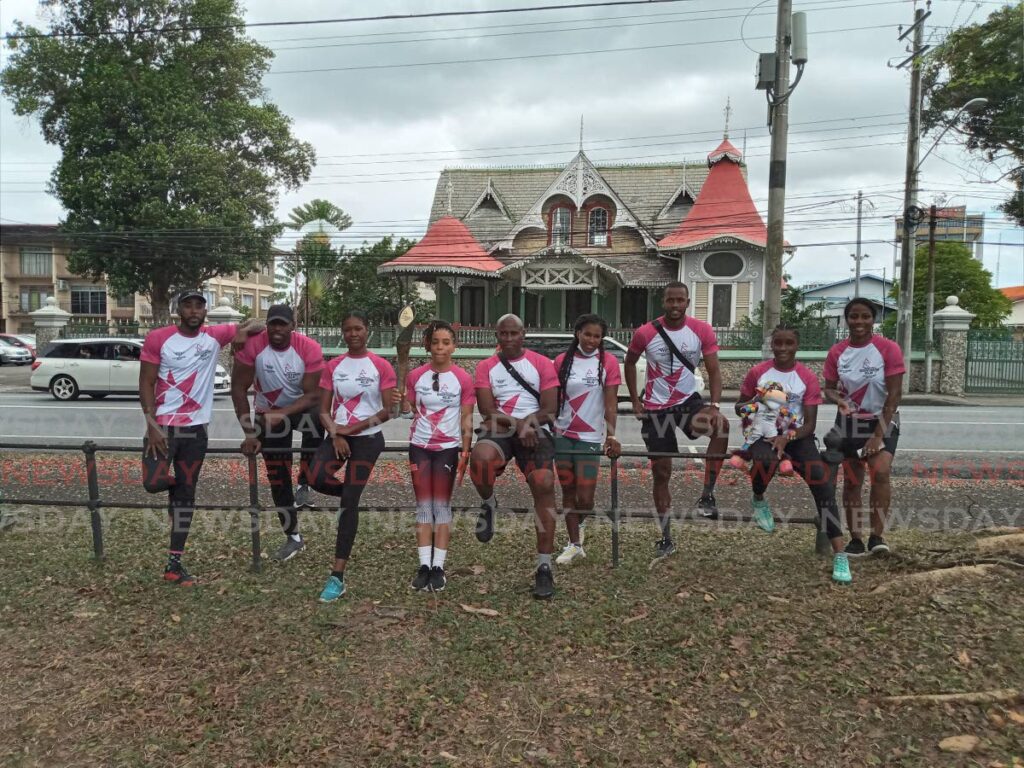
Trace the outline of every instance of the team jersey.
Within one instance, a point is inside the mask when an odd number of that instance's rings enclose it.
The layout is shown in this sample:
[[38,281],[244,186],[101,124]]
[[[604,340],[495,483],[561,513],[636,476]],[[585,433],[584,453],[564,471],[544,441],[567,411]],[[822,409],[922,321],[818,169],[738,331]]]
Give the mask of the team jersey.
[[790,413],[789,417],[784,419],[780,416],[779,423],[780,430],[790,428],[797,429],[803,425],[804,407],[823,403],[820,385],[817,376],[809,368],[798,362],[790,370],[781,370],[775,367],[774,360],[767,360],[752,367],[745,376],[740,389],[740,399],[745,401],[753,398],[756,394],[755,389],[774,382],[781,386],[787,397],[787,407]]
[[[603,376],[599,377],[599,359],[596,351],[589,356],[578,350],[573,358],[565,387],[564,401],[556,419],[555,433],[572,439],[603,444],[606,435],[604,386],[617,386],[621,384],[621,376],[618,360],[608,351],[603,351]],[[562,353],[555,358],[554,367],[557,374],[561,369],[567,353]]]
[[[320,387],[332,392],[331,416],[336,424],[344,426],[368,419],[384,408],[382,392],[395,387],[397,379],[393,367],[385,360],[371,351],[361,356],[355,357],[346,353],[330,361],[321,372]],[[383,427],[378,424],[364,429],[357,436],[366,436],[379,433]]]
[[[410,431],[409,443],[430,451],[461,447],[461,406],[475,404],[475,393],[471,376],[464,370],[456,366],[445,372],[435,372],[429,363],[416,368],[408,375],[406,385],[406,396],[415,411]],[[433,383],[436,375],[438,384],[436,392]]]
[[202,327],[195,336],[183,335],[175,325],[152,330],[146,335],[140,358],[142,362],[158,364],[159,368],[156,386],[156,420],[158,424],[168,426],[192,426],[209,424],[212,416],[213,390],[219,350],[232,341],[239,329],[236,323]]
[[257,413],[284,408],[296,402],[303,395],[302,380],[306,374],[320,372],[324,367],[322,348],[315,340],[296,332],[292,332],[290,346],[284,350],[277,350],[270,345],[267,330],[250,338],[242,349],[236,353],[236,360],[254,368],[254,406]]
[[[651,322],[635,330],[628,350],[636,355],[645,354],[647,361],[646,383],[642,400],[646,410],[663,410],[683,402],[697,391],[696,379],[689,369],[679,361]],[[703,357],[717,352],[719,348],[713,328],[706,322],[686,316],[682,327],[674,330],[668,328],[663,317],[659,318],[666,333],[687,360],[696,368]]]
[[[475,388],[480,389],[490,389],[493,393],[496,407],[500,411],[516,419],[522,418],[540,411],[540,405],[537,398],[523,388],[509,373],[499,359],[497,354],[477,364],[475,375]],[[525,350],[522,356],[509,362],[526,382],[539,393],[558,387],[557,375],[551,361],[546,357],[530,350]]]
[[832,346],[829,351],[823,369],[823,376],[826,381],[838,381],[840,393],[856,407],[855,418],[872,418],[881,414],[887,395],[885,381],[886,377],[906,373],[901,350],[896,343],[876,334],[863,346],[854,346],[846,339]]

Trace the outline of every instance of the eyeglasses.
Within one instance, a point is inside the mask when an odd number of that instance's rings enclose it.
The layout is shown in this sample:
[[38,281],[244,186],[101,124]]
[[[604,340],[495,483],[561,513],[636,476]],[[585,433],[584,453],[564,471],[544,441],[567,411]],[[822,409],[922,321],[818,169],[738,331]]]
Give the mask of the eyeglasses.
[[435,371],[431,373],[433,377],[432,380],[432,389],[435,393],[439,391],[439,379],[440,373]]

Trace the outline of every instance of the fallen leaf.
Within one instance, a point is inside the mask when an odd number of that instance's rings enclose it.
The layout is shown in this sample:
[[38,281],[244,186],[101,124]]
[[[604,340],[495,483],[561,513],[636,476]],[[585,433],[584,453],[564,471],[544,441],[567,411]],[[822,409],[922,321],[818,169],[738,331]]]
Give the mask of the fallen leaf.
[[650,615],[646,612],[644,613],[628,617],[622,622],[624,626],[645,619]]
[[459,760],[456,756],[446,751],[442,751],[438,754],[441,758],[454,761]]
[[703,600],[708,603],[713,602],[717,599],[713,594],[709,593],[704,593]]
[[958,753],[968,753],[973,751],[981,741],[977,736],[971,735],[959,735],[945,738],[939,742],[939,749],[945,752]]
[[740,653],[745,653],[749,650],[750,644],[749,638],[737,635],[730,638],[729,644],[732,649]]
[[691,592],[684,590],[676,593],[675,597],[682,600],[687,598],[691,596]]
[[499,612],[493,609],[474,606],[464,604],[460,604],[461,608],[468,613],[491,617],[495,617],[499,616]]
[[971,666],[972,662],[971,658],[966,650],[961,650],[957,655],[957,660],[962,666],[967,667]]
[[176,614],[172,614],[170,618],[171,618],[172,622],[176,623],[180,623],[181,619],[180,615]]
[[398,608],[380,607],[376,607],[374,610],[375,615],[380,617],[400,620],[406,618],[407,614],[406,610]]
[[1007,714],[1010,720],[1019,725],[1024,725],[1024,715],[1019,712],[1015,710],[1009,710]]
[[788,599],[772,595],[770,595],[766,598],[771,602],[783,604],[789,604],[790,602]]

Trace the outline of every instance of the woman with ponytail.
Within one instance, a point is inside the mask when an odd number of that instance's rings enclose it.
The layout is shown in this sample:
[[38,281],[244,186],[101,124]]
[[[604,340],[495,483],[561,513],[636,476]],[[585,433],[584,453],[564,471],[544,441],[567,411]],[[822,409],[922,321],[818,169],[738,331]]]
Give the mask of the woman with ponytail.
[[569,542],[555,562],[564,566],[584,556],[581,518],[592,511],[601,454],[616,458],[622,450],[615,436],[619,385],[621,378],[618,360],[604,349],[603,340],[608,331],[607,323],[596,314],[583,314],[575,321],[573,338],[567,350],[554,359],[559,381],[557,420],[555,425],[556,471],[562,490],[563,507]]
[[430,361],[410,372],[407,378],[405,393],[413,412],[413,420],[410,431],[409,460],[417,506],[416,533],[419,567],[411,583],[411,588],[418,591],[442,591],[446,585],[444,566],[449,543],[452,518],[451,502],[458,465],[468,460],[473,432],[473,411],[476,399],[473,381],[467,372],[452,363],[452,356],[457,342],[455,330],[444,320],[433,320],[423,334],[424,349],[430,356]]

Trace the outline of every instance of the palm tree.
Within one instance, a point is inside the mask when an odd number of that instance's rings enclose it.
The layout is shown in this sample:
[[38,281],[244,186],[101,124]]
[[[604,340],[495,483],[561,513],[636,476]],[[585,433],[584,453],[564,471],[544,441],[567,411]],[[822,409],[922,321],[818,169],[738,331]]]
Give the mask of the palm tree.
[[352,223],[351,217],[341,209],[328,201],[321,199],[315,199],[307,204],[295,207],[289,215],[289,221],[283,225],[292,230],[300,230],[307,225],[316,222],[323,222],[331,225],[339,231],[349,228]]

